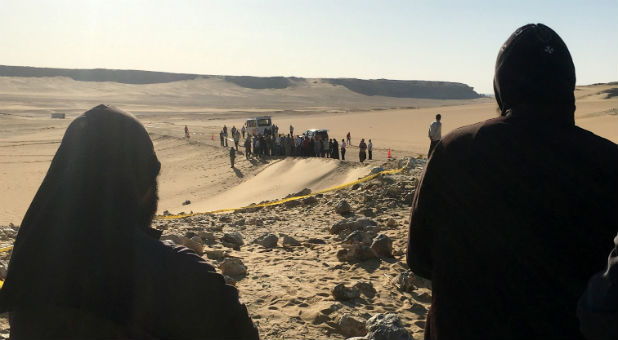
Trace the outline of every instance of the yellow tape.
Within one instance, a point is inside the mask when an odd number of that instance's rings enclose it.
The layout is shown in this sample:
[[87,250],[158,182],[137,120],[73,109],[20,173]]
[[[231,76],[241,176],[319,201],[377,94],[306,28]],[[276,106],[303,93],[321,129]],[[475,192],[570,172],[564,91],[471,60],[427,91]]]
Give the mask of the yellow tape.
[[14,246],[6,246],[8,247],[0,248],[0,253],[8,251],[14,248],[12,247]]
[[306,198],[312,196],[324,193],[338,190],[371,180],[380,175],[399,173],[405,169],[407,165],[401,168],[390,170],[386,170],[373,174],[364,177],[348,183],[329,188],[313,193],[307,195],[291,197],[275,201],[236,208],[221,209],[207,212],[183,214],[160,216],[156,216],[155,219],[162,220],[172,220],[185,218],[194,216],[214,214],[239,210],[243,209],[258,208],[270,206],[280,205],[287,202]]

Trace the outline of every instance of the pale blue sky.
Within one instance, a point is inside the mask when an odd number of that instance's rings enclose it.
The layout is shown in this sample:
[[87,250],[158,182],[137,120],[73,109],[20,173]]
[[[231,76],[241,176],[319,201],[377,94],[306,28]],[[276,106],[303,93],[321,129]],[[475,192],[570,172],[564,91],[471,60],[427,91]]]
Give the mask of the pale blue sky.
[[187,1],[183,0],[111,1],[78,0],[28,1],[0,0],[0,64],[9,65],[73,68],[115,68],[210,74],[272,76],[386,78],[390,79],[458,81],[471,85],[479,92],[491,94],[494,63],[499,47],[517,27],[527,23],[542,22],[555,29],[570,48],[576,66],[578,85],[618,80],[618,2],[614,0],[588,1],[546,1],[540,0],[500,1],[344,1],[329,0],[295,1]]

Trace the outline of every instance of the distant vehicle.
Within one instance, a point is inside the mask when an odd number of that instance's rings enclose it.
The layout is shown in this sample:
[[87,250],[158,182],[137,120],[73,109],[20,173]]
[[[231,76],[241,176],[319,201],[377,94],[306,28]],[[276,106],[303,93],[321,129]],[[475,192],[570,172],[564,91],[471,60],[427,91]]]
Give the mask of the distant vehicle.
[[310,138],[314,138],[312,137],[317,136],[319,139],[329,141],[328,130],[324,129],[310,129],[305,132],[304,135],[309,137]]
[[270,116],[261,116],[263,117],[258,117],[247,119],[245,123],[246,131],[249,136],[253,135],[254,136],[267,134],[272,132],[272,121]]

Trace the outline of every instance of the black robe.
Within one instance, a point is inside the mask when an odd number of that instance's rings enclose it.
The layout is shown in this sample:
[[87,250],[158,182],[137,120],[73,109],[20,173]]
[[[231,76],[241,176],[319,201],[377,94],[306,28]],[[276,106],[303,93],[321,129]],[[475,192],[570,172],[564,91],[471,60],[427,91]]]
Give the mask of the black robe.
[[239,301],[236,289],[225,284],[223,278],[202,259],[185,248],[166,245],[158,240],[159,232],[148,227],[156,210],[156,179],[160,166],[147,131],[132,115],[106,106],[100,105],[78,117],[69,126],[48,171],[23,220],[16,239],[5,283],[0,293],[0,311],[9,313],[12,338],[258,338],[257,332],[244,306]]

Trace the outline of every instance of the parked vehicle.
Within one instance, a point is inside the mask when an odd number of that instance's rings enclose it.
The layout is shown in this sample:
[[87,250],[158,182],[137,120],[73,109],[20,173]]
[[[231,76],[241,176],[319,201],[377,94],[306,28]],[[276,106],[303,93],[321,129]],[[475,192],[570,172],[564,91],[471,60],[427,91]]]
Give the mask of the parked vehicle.
[[260,117],[251,118],[246,120],[245,125],[248,136],[254,136],[268,134],[272,132],[272,121],[270,116],[262,116]]
[[310,129],[305,132],[304,135],[309,137],[310,138],[314,138],[312,137],[317,136],[319,139],[329,141],[328,130],[324,129]]

